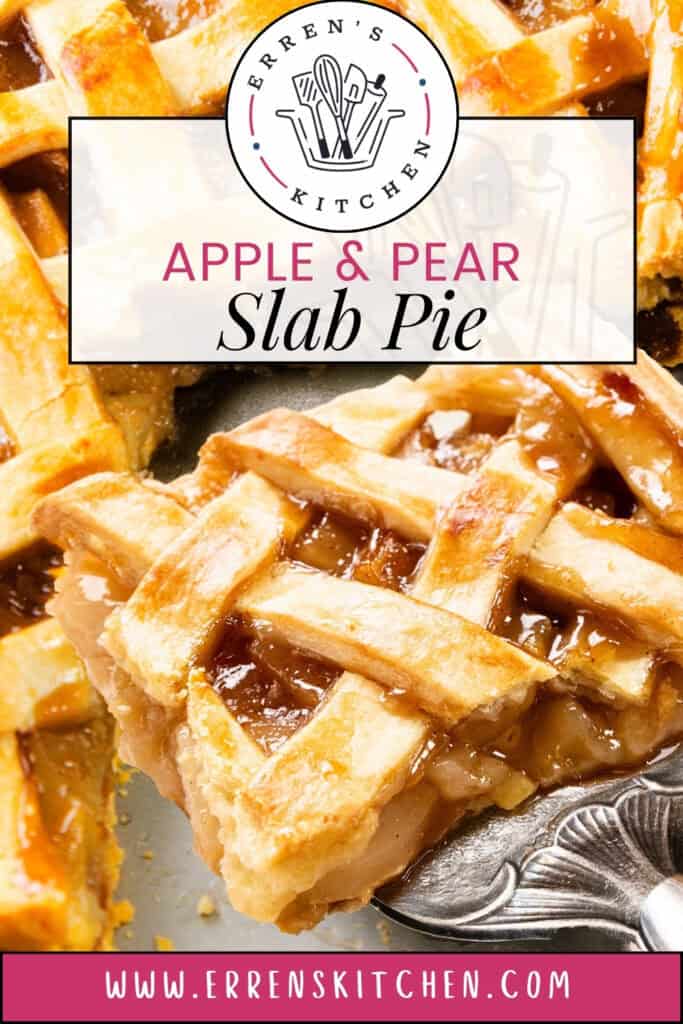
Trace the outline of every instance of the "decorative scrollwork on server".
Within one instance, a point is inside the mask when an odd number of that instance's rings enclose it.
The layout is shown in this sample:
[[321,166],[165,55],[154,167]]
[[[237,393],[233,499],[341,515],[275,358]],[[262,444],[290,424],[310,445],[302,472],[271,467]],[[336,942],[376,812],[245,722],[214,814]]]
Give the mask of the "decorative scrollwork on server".
[[379,905],[390,915],[421,930],[449,938],[525,941],[554,937],[578,929],[588,929],[605,948],[648,949],[683,949],[683,755],[678,747],[633,778],[608,781],[590,787],[570,787],[544,796],[515,815],[494,816],[444,845],[423,861],[409,879],[384,891]]

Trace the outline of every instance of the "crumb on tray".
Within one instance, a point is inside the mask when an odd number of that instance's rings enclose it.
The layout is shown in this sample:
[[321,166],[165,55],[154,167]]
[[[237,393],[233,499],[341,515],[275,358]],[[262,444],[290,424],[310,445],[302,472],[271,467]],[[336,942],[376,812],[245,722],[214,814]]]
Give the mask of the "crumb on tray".
[[215,915],[217,910],[215,903],[209,894],[200,895],[197,905],[197,914],[201,917],[207,918]]
[[135,908],[132,902],[126,898],[115,902],[112,907],[112,922],[115,929],[128,924],[135,919]]

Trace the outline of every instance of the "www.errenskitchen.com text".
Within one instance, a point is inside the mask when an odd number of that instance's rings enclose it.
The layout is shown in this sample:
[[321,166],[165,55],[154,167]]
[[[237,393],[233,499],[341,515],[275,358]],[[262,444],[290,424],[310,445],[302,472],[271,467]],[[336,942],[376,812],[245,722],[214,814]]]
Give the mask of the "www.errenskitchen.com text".
[[106,970],[105,975],[105,991],[108,999],[152,999],[181,1000],[187,996],[209,1000],[354,1000],[366,997],[380,999],[388,995],[407,1000],[472,1000],[498,998],[513,1000],[520,998],[569,1000],[571,995],[570,971],[565,970],[509,969],[484,973],[478,969],[457,971],[452,969],[404,969],[393,971],[370,969],[332,969],[208,970],[193,973],[190,979],[184,970],[153,969],[146,970]]

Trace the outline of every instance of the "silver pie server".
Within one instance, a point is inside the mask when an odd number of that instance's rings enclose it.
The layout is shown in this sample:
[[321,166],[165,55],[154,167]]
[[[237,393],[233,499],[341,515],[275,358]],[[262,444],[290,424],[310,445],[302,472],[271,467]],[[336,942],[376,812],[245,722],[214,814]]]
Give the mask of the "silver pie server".
[[521,811],[512,814],[488,813],[477,817],[424,857],[401,879],[382,888],[375,898],[375,906],[390,918],[432,936],[483,941],[547,939],[573,931],[589,935],[581,948],[668,951],[683,951],[683,746],[679,746],[634,777],[602,781],[585,786],[568,786],[532,799]]

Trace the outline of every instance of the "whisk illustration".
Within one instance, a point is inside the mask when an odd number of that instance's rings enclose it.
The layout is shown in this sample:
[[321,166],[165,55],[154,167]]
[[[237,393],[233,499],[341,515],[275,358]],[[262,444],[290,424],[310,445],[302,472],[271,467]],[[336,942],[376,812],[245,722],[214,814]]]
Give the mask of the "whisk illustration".
[[337,60],[329,55],[321,55],[314,61],[313,74],[315,83],[334,120],[337,130],[342,154],[345,159],[351,159],[353,154],[350,145],[344,120],[345,107],[344,90],[341,68]]

